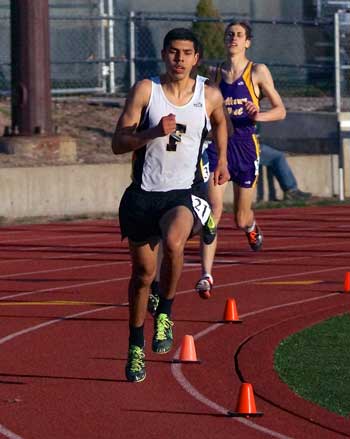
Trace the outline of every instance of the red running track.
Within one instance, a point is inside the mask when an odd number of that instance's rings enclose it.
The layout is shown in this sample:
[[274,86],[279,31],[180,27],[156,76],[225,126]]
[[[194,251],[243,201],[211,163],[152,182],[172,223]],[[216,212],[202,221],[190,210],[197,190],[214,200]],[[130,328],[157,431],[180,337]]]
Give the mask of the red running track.
[[[186,262],[174,306],[174,352],[159,356],[151,352],[152,322],[150,316],[146,322],[147,379],[142,383],[130,384],[124,378],[128,331],[127,287],[130,270],[127,245],[121,242],[118,225],[111,221],[91,221],[37,225],[22,225],[0,228],[0,340],[1,358],[0,437],[15,439],[56,439],[185,438],[201,439],[232,438],[328,439],[350,437],[350,421],[298,397],[283,384],[273,370],[273,352],[280,340],[292,333],[331,316],[350,311],[350,294],[341,294],[345,272],[350,270],[350,211],[347,206],[280,209],[257,211],[257,217],[265,236],[264,250],[258,253],[251,252],[242,233],[233,228],[231,215],[224,216],[219,232],[219,246],[214,269],[215,286],[213,298],[208,301],[199,300],[192,287],[200,275],[198,240],[190,241],[186,249]],[[253,384],[257,409],[265,414],[260,418],[230,418],[225,413],[235,409],[241,379]],[[197,353],[202,364],[173,364],[184,334],[194,335]],[[243,323],[239,325],[217,323],[223,316],[226,298],[234,298]]]

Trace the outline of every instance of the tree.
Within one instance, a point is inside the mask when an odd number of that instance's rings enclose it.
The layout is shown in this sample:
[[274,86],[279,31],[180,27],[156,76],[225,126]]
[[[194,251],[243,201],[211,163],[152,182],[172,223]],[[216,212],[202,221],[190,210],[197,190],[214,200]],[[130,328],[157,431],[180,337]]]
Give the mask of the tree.
[[[217,9],[215,8],[212,0],[199,0],[196,9],[196,17],[201,18],[213,18],[218,20],[215,22],[193,22],[192,29],[200,39],[203,47],[203,55],[202,55],[204,63],[208,61],[212,63],[216,60],[222,59],[225,55],[224,44],[224,24],[219,21],[221,17]],[[198,69],[202,72],[206,69],[202,66]]]

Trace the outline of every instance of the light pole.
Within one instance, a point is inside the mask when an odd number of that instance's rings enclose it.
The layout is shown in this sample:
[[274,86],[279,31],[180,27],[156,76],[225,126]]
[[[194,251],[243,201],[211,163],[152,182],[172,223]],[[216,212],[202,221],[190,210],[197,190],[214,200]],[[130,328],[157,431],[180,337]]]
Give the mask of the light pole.
[[50,47],[49,38],[48,0],[11,0],[11,85],[12,125],[5,129],[4,136],[0,138],[0,152],[19,155],[24,157],[71,162],[76,160],[76,141],[68,136],[60,136],[53,132],[51,113]]
[[48,134],[52,133],[51,107],[50,59],[48,12],[48,0],[11,0],[11,35],[12,95],[12,132],[21,135]]

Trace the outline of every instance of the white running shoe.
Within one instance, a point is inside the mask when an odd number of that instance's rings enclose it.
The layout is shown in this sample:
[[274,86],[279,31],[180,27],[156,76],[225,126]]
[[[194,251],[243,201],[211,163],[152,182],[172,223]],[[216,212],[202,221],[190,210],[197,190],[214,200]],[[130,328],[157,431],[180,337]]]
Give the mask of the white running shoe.
[[198,281],[195,287],[195,289],[199,295],[202,299],[209,299],[211,296],[211,292],[213,285],[213,278],[210,274],[206,274]]

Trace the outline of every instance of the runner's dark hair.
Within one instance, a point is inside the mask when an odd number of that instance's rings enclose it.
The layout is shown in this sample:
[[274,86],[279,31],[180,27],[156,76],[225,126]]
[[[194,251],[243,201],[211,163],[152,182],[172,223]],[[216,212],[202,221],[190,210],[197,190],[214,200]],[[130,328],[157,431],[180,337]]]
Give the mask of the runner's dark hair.
[[164,38],[163,45],[163,50],[167,49],[170,45],[172,41],[179,40],[192,41],[194,48],[196,54],[197,52],[198,54],[200,45],[198,37],[196,36],[194,32],[187,28],[174,28],[168,32]]

